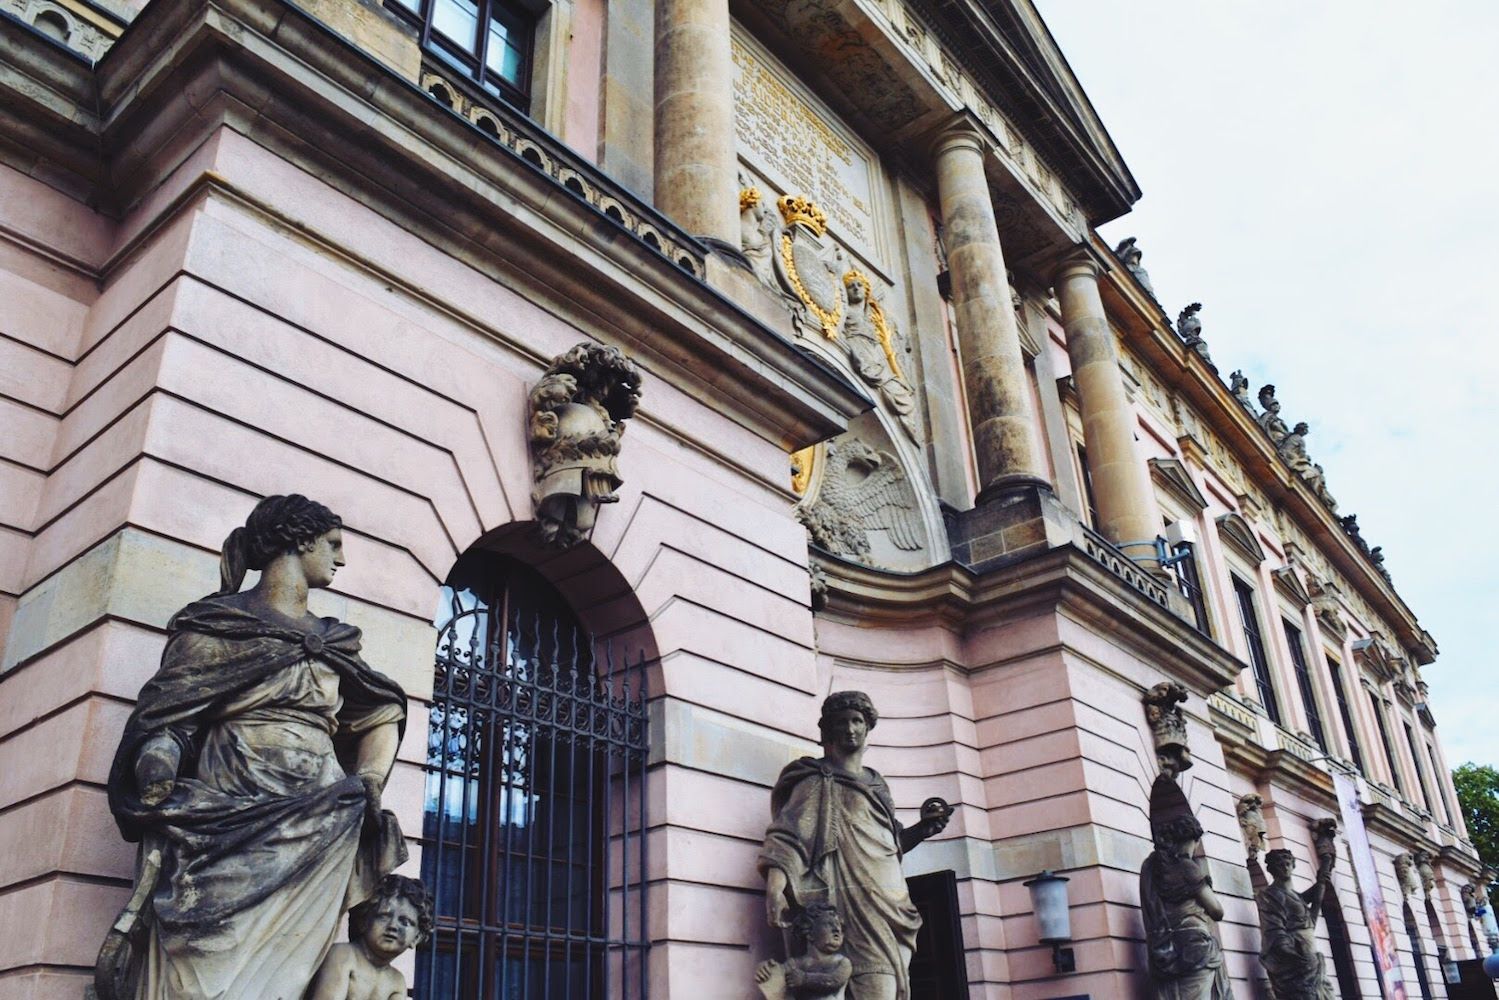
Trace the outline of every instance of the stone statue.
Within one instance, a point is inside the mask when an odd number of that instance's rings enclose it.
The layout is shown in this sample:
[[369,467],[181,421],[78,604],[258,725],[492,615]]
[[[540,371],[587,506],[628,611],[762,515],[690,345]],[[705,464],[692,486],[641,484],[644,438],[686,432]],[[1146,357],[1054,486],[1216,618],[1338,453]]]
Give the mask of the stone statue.
[[1230,374],[1230,389],[1236,400],[1253,416],[1258,418],[1259,412],[1249,395],[1249,381],[1241,370],[1236,370]]
[[1431,853],[1423,849],[1418,848],[1411,853],[1411,861],[1423,895],[1430,898],[1434,893],[1436,878],[1433,863],[1433,857]]
[[1274,445],[1278,448],[1290,432],[1286,422],[1279,417],[1281,405],[1275,397],[1275,387],[1272,383],[1261,387],[1258,393],[1258,399],[1263,410],[1258,419],[1261,427],[1267,434]]
[[1246,794],[1237,800],[1236,813],[1248,855],[1252,860],[1265,851],[1267,830],[1262,810],[1263,798],[1256,794]]
[[1336,513],[1338,508],[1338,503],[1327,487],[1325,473],[1322,466],[1314,463],[1313,468],[1315,472],[1314,489],[1318,497],[1331,512]]
[[740,239],[742,252],[749,261],[756,276],[771,290],[776,288],[773,264],[773,256],[777,225],[774,217],[766,207],[760,190],[750,184],[746,176],[741,172],[739,179],[741,189],[739,199],[741,227]]
[[1201,334],[1202,324],[1198,314],[1202,308],[1201,303],[1194,302],[1181,309],[1177,319],[1177,330],[1187,347],[1200,356],[1208,365],[1216,370],[1209,353],[1207,343]]
[[1292,472],[1302,479],[1312,491],[1320,497],[1326,490],[1325,478],[1320,465],[1316,465],[1310,461],[1305,442],[1309,431],[1309,425],[1304,422],[1298,422],[1279,444],[1277,450]]
[[863,272],[852,270],[843,275],[847,305],[843,328],[844,343],[850,362],[861,378],[878,392],[881,400],[914,442],[920,443],[922,439],[919,414],[913,390],[903,373],[895,342],[895,333],[880,304],[874,300],[870,280]]
[[[1151,996],[1155,1000],[1225,1000],[1233,995],[1216,928],[1224,913],[1199,854],[1203,829],[1190,812],[1171,810],[1177,814],[1156,823],[1156,792],[1151,793],[1154,850],[1143,863],[1140,880],[1140,899],[1148,952]],[[1157,789],[1163,780],[1174,787],[1174,780],[1162,776],[1157,778]]]
[[819,725],[824,757],[798,759],[783,770],[771,794],[771,816],[757,867],[766,880],[766,915],[770,926],[784,929],[794,908],[806,912],[818,903],[829,905],[845,916],[844,952],[852,964],[852,976],[846,988],[845,1000],[912,1000],[908,972],[921,920],[909,897],[900,864],[904,853],[945,828],[952,810],[941,799],[928,799],[915,826],[901,827],[888,788],[880,774],[862,764],[868,736],[879,717],[867,694],[855,691],[833,692],[823,703]]
[[1143,253],[1137,245],[1135,236],[1125,239],[1118,244],[1114,252],[1142,288],[1154,298],[1155,294],[1147,271],[1141,264]]
[[813,903],[800,911],[792,922],[794,946],[801,954],[784,962],[765,961],[756,968],[756,982],[764,1000],[839,1000],[852,975],[852,963],[842,952],[844,930],[837,909],[827,903]]
[[1174,778],[1194,765],[1188,744],[1185,717],[1180,706],[1188,700],[1188,693],[1184,685],[1176,681],[1166,681],[1153,686],[1142,698],[1156,750],[1158,765],[1162,773]]
[[912,552],[925,548],[925,534],[914,491],[894,454],[877,450],[858,438],[848,437],[827,444],[821,487],[813,503],[798,505],[797,515],[806,527],[813,544],[827,552],[868,564],[873,560],[869,532],[883,530],[895,549]]
[[1393,866],[1402,896],[1416,895],[1417,887],[1413,859],[1409,853],[1402,853],[1393,857]]
[[1325,961],[1316,944],[1316,928],[1335,855],[1320,855],[1316,882],[1301,894],[1294,891],[1291,878],[1295,862],[1294,854],[1287,849],[1275,849],[1265,855],[1272,882],[1255,893],[1261,929],[1261,960],[1277,1000],[1336,1000],[1336,995],[1325,976]]
[[1382,551],[1382,546],[1374,546],[1369,549],[1369,558],[1374,564],[1375,568],[1386,581],[1388,583],[1392,583],[1392,579],[1388,570],[1384,565],[1385,561]]
[[617,502],[616,491],[622,483],[617,464],[625,421],[634,415],[641,398],[641,374],[633,362],[615,347],[584,343],[555,358],[529,395],[530,435],[533,479],[533,504],[544,544],[567,549],[590,536],[600,504]]
[[1465,883],[1459,890],[1463,906],[1469,920],[1477,917],[1478,904],[1477,887],[1472,883]]
[[1367,554],[1370,550],[1368,544],[1362,536],[1357,520],[1357,514],[1351,514],[1338,519],[1345,533],[1349,535],[1359,549]]
[[[344,910],[371,898],[382,877],[407,859],[405,843],[394,815],[379,806],[406,718],[406,694],[360,659],[360,630],[307,612],[307,591],[328,586],[344,562],[340,519],[324,506],[299,495],[265,497],[223,544],[220,590],[173,615],[160,669],[141,691],[113,761],[108,784],[110,807],[125,839],[141,843],[142,862],[135,895],[106,938],[95,974],[99,1000],[166,1000],[184,997],[301,997],[331,946]],[[262,573],[253,589],[239,591],[248,569]]]
[[334,945],[323,962],[307,994],[306,1000],[394,1000],[407,996],[407,985],[403,975],[390,964],[408,949],[419,946],[430,936],[434,923],[432,903],[422,882],[393,874],[383,879],[372,898],[354,907],[348,917],[349,942]]

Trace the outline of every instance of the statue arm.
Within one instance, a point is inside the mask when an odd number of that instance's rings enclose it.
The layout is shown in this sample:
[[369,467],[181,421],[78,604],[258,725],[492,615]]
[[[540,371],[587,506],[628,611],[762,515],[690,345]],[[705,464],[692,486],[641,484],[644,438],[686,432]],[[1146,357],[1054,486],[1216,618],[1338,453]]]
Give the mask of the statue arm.
[[790,902],[787,895],[788,879],[787,874],[779,867],[771,866],[766,868],[766,912],[768,925],[774,928],[788,927],[788,917]]
[[160,805],[170,795],[175,786],[181,763],[181,746],[168,732],[160,732],[143,742],[135,758],[134,771],[142,802],[148,806]]
[[899,840],[899,844],[902,854],[906,853],[925,840],[941,832],[946,828],[952,809],[944,802],[929,800],[929,804],[924,804],[922,816],[919,821],[911,826],[902,828]]
[[374,792],[377,797],[382,792],[393,767],[399,743],[399,725],[395,722],[387,722],[376,726],[362,734],[358,744],[356,763],[356,772]]

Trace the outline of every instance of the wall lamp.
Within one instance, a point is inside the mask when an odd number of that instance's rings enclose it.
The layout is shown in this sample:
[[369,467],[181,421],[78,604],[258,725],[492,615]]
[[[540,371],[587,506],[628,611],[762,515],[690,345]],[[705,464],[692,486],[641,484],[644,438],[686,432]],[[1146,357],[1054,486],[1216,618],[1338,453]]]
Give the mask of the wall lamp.
[[1076,971],[1074,950],[1062,946],[1072,940],[1070,928],[1070,906],[1067,895],[1067,877],[1057,875],[1049,870],[1043,870],[1039,875],[1024,883],[1031,895],[1032,908],[1038,924],[1040,944],[1052,944],[1054,969],[1058,973],[1070,973]]

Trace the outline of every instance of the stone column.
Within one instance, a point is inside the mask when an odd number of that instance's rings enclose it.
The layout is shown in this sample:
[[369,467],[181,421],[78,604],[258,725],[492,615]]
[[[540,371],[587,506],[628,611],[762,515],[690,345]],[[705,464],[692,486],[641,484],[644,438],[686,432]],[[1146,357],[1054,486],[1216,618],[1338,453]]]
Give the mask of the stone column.
[[[1054,278],[1080,407],[1089,466],[1099,520],[1098,530],[1113,543],[1131,543],[1152,540],[1161,534],[1161,519],[1145,463],[1140,459],[1134,435],[1136,418],[1125,391],[1114,334],[1108,323],[1098,288],[1099,263],[1084,249],[1068,257]],[[1149,553],[1143,547],[1127,549],[1127,554],[1140,558]]]
[[737,250],[739,237],[739,207],[737,197],[736,146],[732,85],[733,69],[730,41],[730,18],[727,0],[657,0],[655,58],[655,146],[654,187],[656,207],[692,235],[722,240]]
[[979,133],[964,128],[945,134],[936,145],[936,171],[958,337],[978,469],[980,502],[1012,488],[1029,485],[1050,488],[1039,455],[1029,384],[1009,292],[1005,265],[984,167],[985,144]]

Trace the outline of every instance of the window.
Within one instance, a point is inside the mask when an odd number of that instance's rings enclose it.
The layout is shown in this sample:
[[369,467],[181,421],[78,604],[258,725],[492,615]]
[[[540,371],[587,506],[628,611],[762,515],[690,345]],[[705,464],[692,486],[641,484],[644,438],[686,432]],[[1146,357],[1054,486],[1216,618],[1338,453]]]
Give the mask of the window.
[[1439,790],[1447,825],[1456,827],[1456,811],[1451,797],[1450,782],[1444,774],[1437,755],[1434,744],[1428,742],[1427,747],[1432,776]]
[[1409,723],[1404,723],[1403,726],[1414,769],[1422,797],[1422,803],[1429,812],[1435,810],[1434,801],[1429,789],[1425,771],[1422,766],[1421,757],[1413,730]]
[[1235,575],[1232,580],[1251,667],[1259,699],[1272,721],[1280,725],[1283,719],[1274,688],[1255,606],[1253,589],[1250,585]]
[[1195,550],[1192,543],[1183,541],[1177,544],[1172,550],[1172,556],[1178,559],[1172,566],[1178,590],[1189,602],[1193,610],[1195,628],[1204,636],[1211,637],[1212,633],[1205,597],[1195,557]]
[[646,939],[644,870],[646,709],[640,690],[640,668],[615,670],[608,657],[596,663],[593,643],[556,591],[529,568],[479,551],[460,558],[442,591],[426,767],[421,865],[423,882],[433,891],[437,930],[418,953],[414,996],[434,1000],[460,996],[519,1000],[591,1000],[644,997]]
[[1325,893],[1322,910],[1326,923],[1340,998],[1344,1000],[1360,1000],[1361,992],[1353,959],[1353,954],[1340,902],[1335,889],[1330,887]]
[[387,5],[419,27],[424,48],[477,82],[480,86],[525,112],[529,111],[530,81],[535,23],[534,17],[518,4],[501,0],[387,0]]
[[1402,796],[1408,795],[1401,772],[1396,763],[1396,758],[1385,715],[1385,706],[1379,698],[1371,695],[1371,700],[1378,729],[1389,769],[1395,786]]
[[1327,660],[1331,676],[1339,713],[1353,762],[1360,772],[1364,771],[1364,764],[1361,749],[1351,711],[1351,706],[1348,700],[1340,663],[1329,656]]
[[1306,658],[1302,634],[1290,620],[1282,619],[1283,627],[1290,652],[1297,684],[1307,718],[1309,730],[1316,744],[1326,753],[1328,749],[1323,722],[1318,708]]

